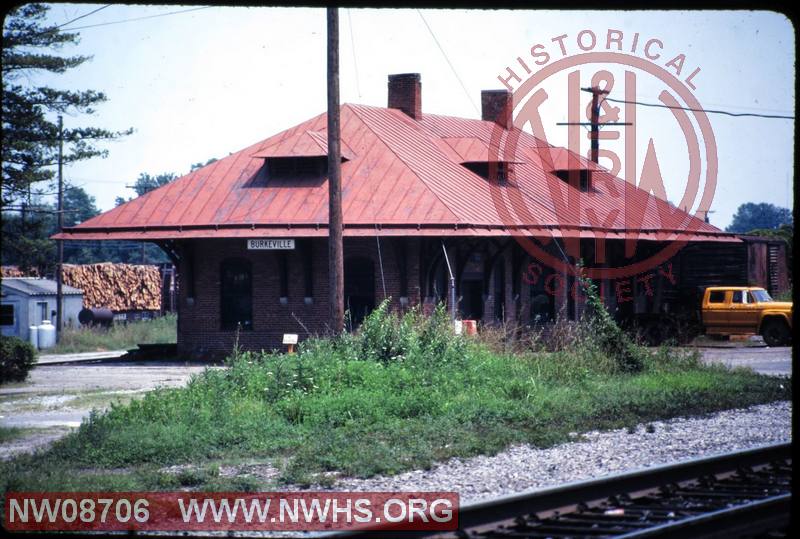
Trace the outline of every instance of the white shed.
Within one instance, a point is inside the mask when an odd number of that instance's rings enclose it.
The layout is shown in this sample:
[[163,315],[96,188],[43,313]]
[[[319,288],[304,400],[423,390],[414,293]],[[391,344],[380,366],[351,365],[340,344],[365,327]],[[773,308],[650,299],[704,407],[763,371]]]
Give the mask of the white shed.
[[[54,280],[35,278],[3,278],[0,282],[2,291],[0,299],[0,327],[3,336],[14,336],[28,341],[29,331],[29,325],[39,325],[45,320],[50,320],[54,325],[56,321],[56,290],[57,284]],[[78,315],[82,308],[83,300],[83,291],[74,287],[63,285],[63,318],[65,327],[71,326],[75,327],[79,326]]]

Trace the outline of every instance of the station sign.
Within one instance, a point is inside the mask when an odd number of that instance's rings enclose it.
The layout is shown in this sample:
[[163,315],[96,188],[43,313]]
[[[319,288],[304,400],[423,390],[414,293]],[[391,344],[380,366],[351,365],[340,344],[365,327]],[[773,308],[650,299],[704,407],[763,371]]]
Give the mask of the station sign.
[[295,239],[265,239],[247,239],[247,250],[295,250]]

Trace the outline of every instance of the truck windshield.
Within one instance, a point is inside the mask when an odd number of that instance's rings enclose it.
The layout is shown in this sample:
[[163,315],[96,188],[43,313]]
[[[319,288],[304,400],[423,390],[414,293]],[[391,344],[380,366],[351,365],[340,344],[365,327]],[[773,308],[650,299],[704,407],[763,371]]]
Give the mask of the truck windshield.
[[753,290],[751,292],[755,298],[756,301],[760,303],[763,302],[769,302],[773,301],[773,300],[766,290]]

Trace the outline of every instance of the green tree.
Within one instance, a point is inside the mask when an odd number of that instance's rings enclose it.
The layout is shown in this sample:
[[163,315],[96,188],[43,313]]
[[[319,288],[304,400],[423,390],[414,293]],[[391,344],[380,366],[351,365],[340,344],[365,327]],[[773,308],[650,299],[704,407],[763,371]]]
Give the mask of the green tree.
[[[25,211],[11,213],[7,212],[3,217],[2,230],[4,240],[2,248],[2,263],[17,265],[25,271],[36,269],[42,276],[53,272],[56,256],[56,243],[48,238],[58,230],[56,207],[43,201],[40,197],[35,197],[30,206],[24,201]],[[64,194],[64,225],[68,227],[78,224],[99,214],[95,199],[79,186],[66,186]],[[92,242],[66,241],[64,248],[65,263],[85,263],[103,261],[108,256],[102,245]]]
[[209,160],[204,163],[200,162],[191,165],[190,170],[190,172],[192,172],[217,161],[217,159],[215,158],[210,158]]
[[768,203],[755,203],[749,202],[739,206],[733,218],[732,224],[726,228],[727,232],[744,233],[756,229],[777,229],[783,224],[793,225],[793,218],[791,210]]
[[[4,22],[2,57],[2,195],[0,202],[4,208],[24,200],[30,202],[31,190],[54,179],[54,166],[58,163],[59,133],[57,115],[66,114],[71,117],[94,113],[94,107],[108,100],[104,93],[93,90],[71,91],[34,84],[35,76],[40,73],[61,74],[86,62],[90,56],[61,56],[53,53],[68,45],[78,44],[79,34],[61,31],[57,26],[44,22],[49,6],[33,3],[18,6],[10,10]],[[68,164],[95,157],[105,157],[108,151],[97,146],[99,142],[112,140],[131,133],[132,129],[117,132],[95,127],[67,127],[63,131],[64,150],[62,162]]]
[[100,212],[96,205],[96,197],[89,195],[82,187],[72,186],[66,189],[64,195],[64,207],[65,211],[64,218],[64,227],[71,227],[87,220],[99,214]]
[[164,173],[153,176],[146,173],[141,173],[135,183],[133,188],[137,195],[137,196],[141,196],[148,192],[165,185],[177,178],[176,173]]
[[118,195],[115,199],[115,206],[119,206],[136,198],[143,195],[148,192],[168,184],[179,176],[174,173],[163,173],[155,175],[151,175],[147,173],[140,173],[132,188],[136,193],[136,197],[130,197],[126,199]]
[[3,240],[0,244],[0,255],[3,265],[18,265],[23,272],[37,271],[40,275],[44,275],[53,270],[56,259],[56,247],[54,242],[48,238],[48,234],[51,229],[53,218],[53,214],[44,212],[49,212],[52,208],[45,206],[36,206],[33,211],[25,207],[25,211],[18,213],[4,213],[2,221],[2,234]]

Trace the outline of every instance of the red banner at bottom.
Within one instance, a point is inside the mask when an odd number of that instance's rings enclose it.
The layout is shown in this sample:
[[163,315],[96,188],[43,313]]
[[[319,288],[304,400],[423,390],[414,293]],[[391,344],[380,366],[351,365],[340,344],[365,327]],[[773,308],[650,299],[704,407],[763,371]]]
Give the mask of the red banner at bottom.
[[9,531],[119,531],[123,530],[176,531],[201,531],[224,530],[249,531],[300,531],[347,530],[379,527],[394,530],[417,531],[450,531],[458,528],[459,494],[454,492],[272,492],[250,493],[134,492],[102,492],[22,493],[8,492],[5,501],[4,528]]

